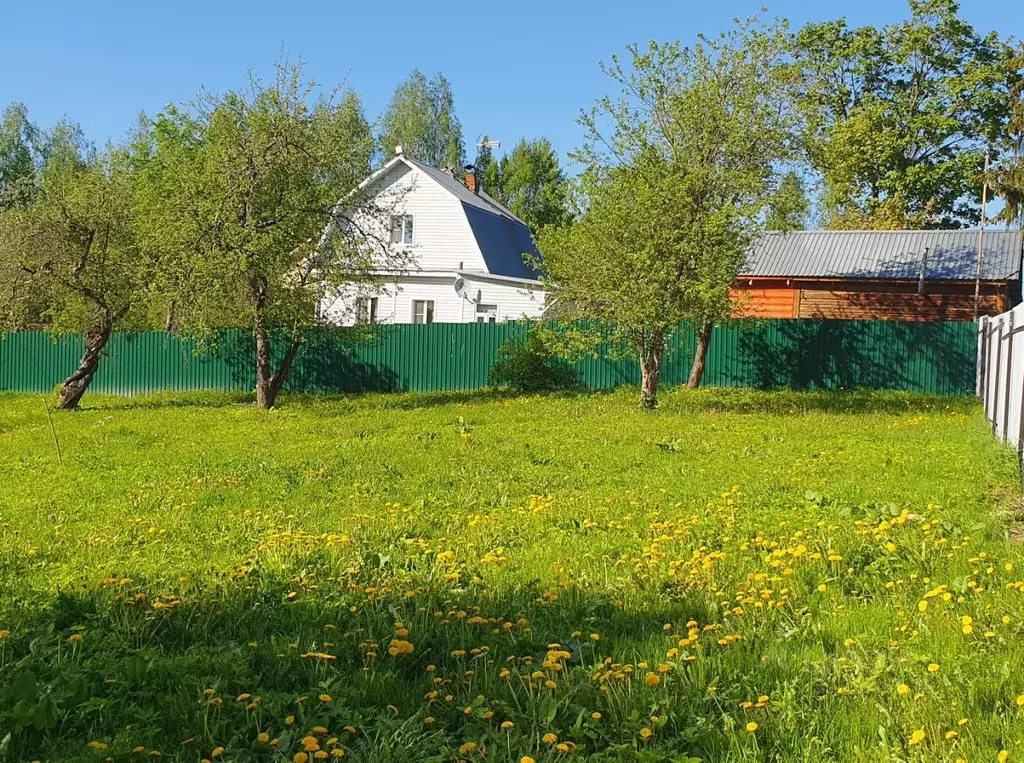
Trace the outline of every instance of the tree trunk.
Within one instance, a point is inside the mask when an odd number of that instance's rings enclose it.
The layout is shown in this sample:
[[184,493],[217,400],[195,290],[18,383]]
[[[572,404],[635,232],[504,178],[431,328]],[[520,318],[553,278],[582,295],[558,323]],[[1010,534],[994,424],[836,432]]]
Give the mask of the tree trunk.
[[169,303],[167,316],[165,324],[165,332],[172,333],[177,329],[176,301],[173,298]]
[[271,339],[264,312],[267,296],[267,284],[265,279],[255,278],[250,283],[254,312],[254,330],[256,342],[256,406],[265,410],[273,408],[277,397],[290,374],[298,350],[301,345],[301,334],[297,327],[293,326],[290,344],[283,356],[277,371],[273,371]]
[[290,375],[297,352],[301,345],[301,339],[297,331],[293,333],[290,344],[283,357],[280,365],[278,369],[273,375],[270,381],[270,390],[271,400],[270,404],[272,407],[277,396]]
[[654,331],[648,338],[640,352],[641,378],[641,384],[640,407],[646,410],[654,409],[658,406],[657,397],[660,382],[661,368],[664,350],[664,334],[660,331]]
[[293,332],[290,344],[283,356],[278,371],[272,371],[271,340],[268,331],[260,318],[258,318],[256,328],[256,406],[262,409],[270,409],[274,407],[277,397],[291,373],[295,357],[302,343],[298,331]]
[[698,333],[697,340],[697,345],[693,363],[687,385],[687,389],[696,389],[700,386],[705,370],[707,353],[710,345],[712,329],[713,325],[711,321],[704,321]]
[[254,325],[256,344],[256,406],[262,409],[269,409],[273,407],[276,397],[272,384],[271,359],[271,344],[269,335],[262,312],[257,311]]
[[101,353],[108,342],[112,331],[112,325],[109,321],[105,321],[99,326],[85,333],[86,349],[76,370],[65,380],[60,389],[59,401],[57,407],[63,409],[76,409],[92,381],[98,367]]

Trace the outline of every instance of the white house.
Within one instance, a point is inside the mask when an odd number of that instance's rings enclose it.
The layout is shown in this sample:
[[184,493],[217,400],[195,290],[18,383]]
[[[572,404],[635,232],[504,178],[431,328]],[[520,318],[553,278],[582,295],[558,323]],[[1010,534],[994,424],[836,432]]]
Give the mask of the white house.
[[380,205],[390,211],[389,245],[405,259],[401,270],[377,271],[374,286],[353,285],[321,301],[321,317],[335,324],[350,325],[359,322],[402,323],[433,323],[497,322],[542,316],[545,298],[543,287],[524,255],[538,255],[529,227],[479,187],[474,173],[468,171],[465,184],[449,172],[430,167],[399,153],[360,186],[374,199],[387,199]]

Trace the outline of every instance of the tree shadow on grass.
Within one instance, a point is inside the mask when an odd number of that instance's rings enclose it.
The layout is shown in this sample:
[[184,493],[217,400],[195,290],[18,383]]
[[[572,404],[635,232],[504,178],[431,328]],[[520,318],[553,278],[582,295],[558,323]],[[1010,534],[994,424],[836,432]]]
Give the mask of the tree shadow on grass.
[[668,391],[660,397],[662,411],[671,413],[764,414],[784,416],[823,413],[840,415],[853,414],[897,414],[954,411],[968,414],[977,410],[977,402],[973,396],[957,396],[935,395],[889,390],[874,390],[794,389],[782,388],[766,390],[722,387],[703,387],[698,390],[677,389]]
[[[7,645],[0,673],[0,718],[13,730],[8,752],[24,758],[73,759],[88,753],[87,740],[102,740],[115,760],[127,759],[136,745],[186,759],[209,756],[214,746],[224,746],[239,760],[260,760],[257,732],[266,730],[280,740],[278,749],[290,759],[313,726],[325,726],[360,760],[417,760],[446,746],[452,753],[468,739],[515,750],[515,759],[536,749],[538,735],[552,730],[590,756],[617,749],[609,760],[633,759],[640,726],[607,702],[589,673],[606,656],[623,665],[660,657],[676,638],[664,630],[664,623],[709,622],[718,617],[716,604],[707,594],[649,596],[641,606],[625,609],[610,595],[563,590],[557,603],[548,599],[537,581],[482,597],[468,589],[419,589],[412,595],[395,590],[379,598],[355,591],[326,575],[314,581],[307,571],[322,568],[309,558],[304,588],[293,579],[266,572],[238,573],[180,593],[181,599],[148,591],[144,580],[55,596],[28,615]],[[632,696],[628,708],[659,712],[658,739],[646,746],[673,755],[716,756],[729,748],[716,699],[705,692],[708,666],[695,665],[662,679],[692,699],[677,701],[643,682],[648,669],[636,666],[615,681]],[[765,645],[739,643],[714,670],[720,684],[757,696],[754,675]],[[521,677],[541,667],[556,642],[565,651],[564,670],[545,673],[563,689],[529,688]],[[415,645],[411,653],[391,655],[392,638]],[[603,725],[579,723],[599,707],[608,717]],[[499,722],[514,719],[515,733],[497,730]]]

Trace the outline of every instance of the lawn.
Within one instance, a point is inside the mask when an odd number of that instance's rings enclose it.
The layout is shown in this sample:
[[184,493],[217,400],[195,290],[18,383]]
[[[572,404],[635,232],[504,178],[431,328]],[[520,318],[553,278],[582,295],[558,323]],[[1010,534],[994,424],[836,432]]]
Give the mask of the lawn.
[[401,761],[482,760],[791,761],[1024,760],[1024,551],[1010,540],[1020,495],[1014,453],[995,443],[973,401],[881,393],[668,392],[656,413],[638,411],[632,393],[525,398],[483,394],[286,398],[278,410],[260,413],[236,396],[88,398],[86,411],[53,415],[62,466],[40,396],[0,395],[0,759],[5,760],[335,760]]

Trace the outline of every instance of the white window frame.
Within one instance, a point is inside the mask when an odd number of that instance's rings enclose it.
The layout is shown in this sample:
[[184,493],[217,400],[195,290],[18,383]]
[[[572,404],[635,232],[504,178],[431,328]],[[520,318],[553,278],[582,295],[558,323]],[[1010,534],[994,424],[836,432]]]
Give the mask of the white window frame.
[[360,324],[377,324],[379,316],[379,300],[378,296],[366,297],[365,296],[356,298],[356,322]]
[[[435,300],[412,300],[412,322],[419,325],[430,324],[434,323],[435,313]],[[420,319],[419,310],[419,306],[422,306],[422,320]]]
[[499,307],[499,303],[487,303],[477,302],[475,308],[475,319],[477,323],[494,323],[498,322]]
[[410,214],[405,214],[401,215],[392,215],[391,222],[389,239],[391,244],[402,246],[409,246],[413,245],[415,241],[414,230],[414,217]]

